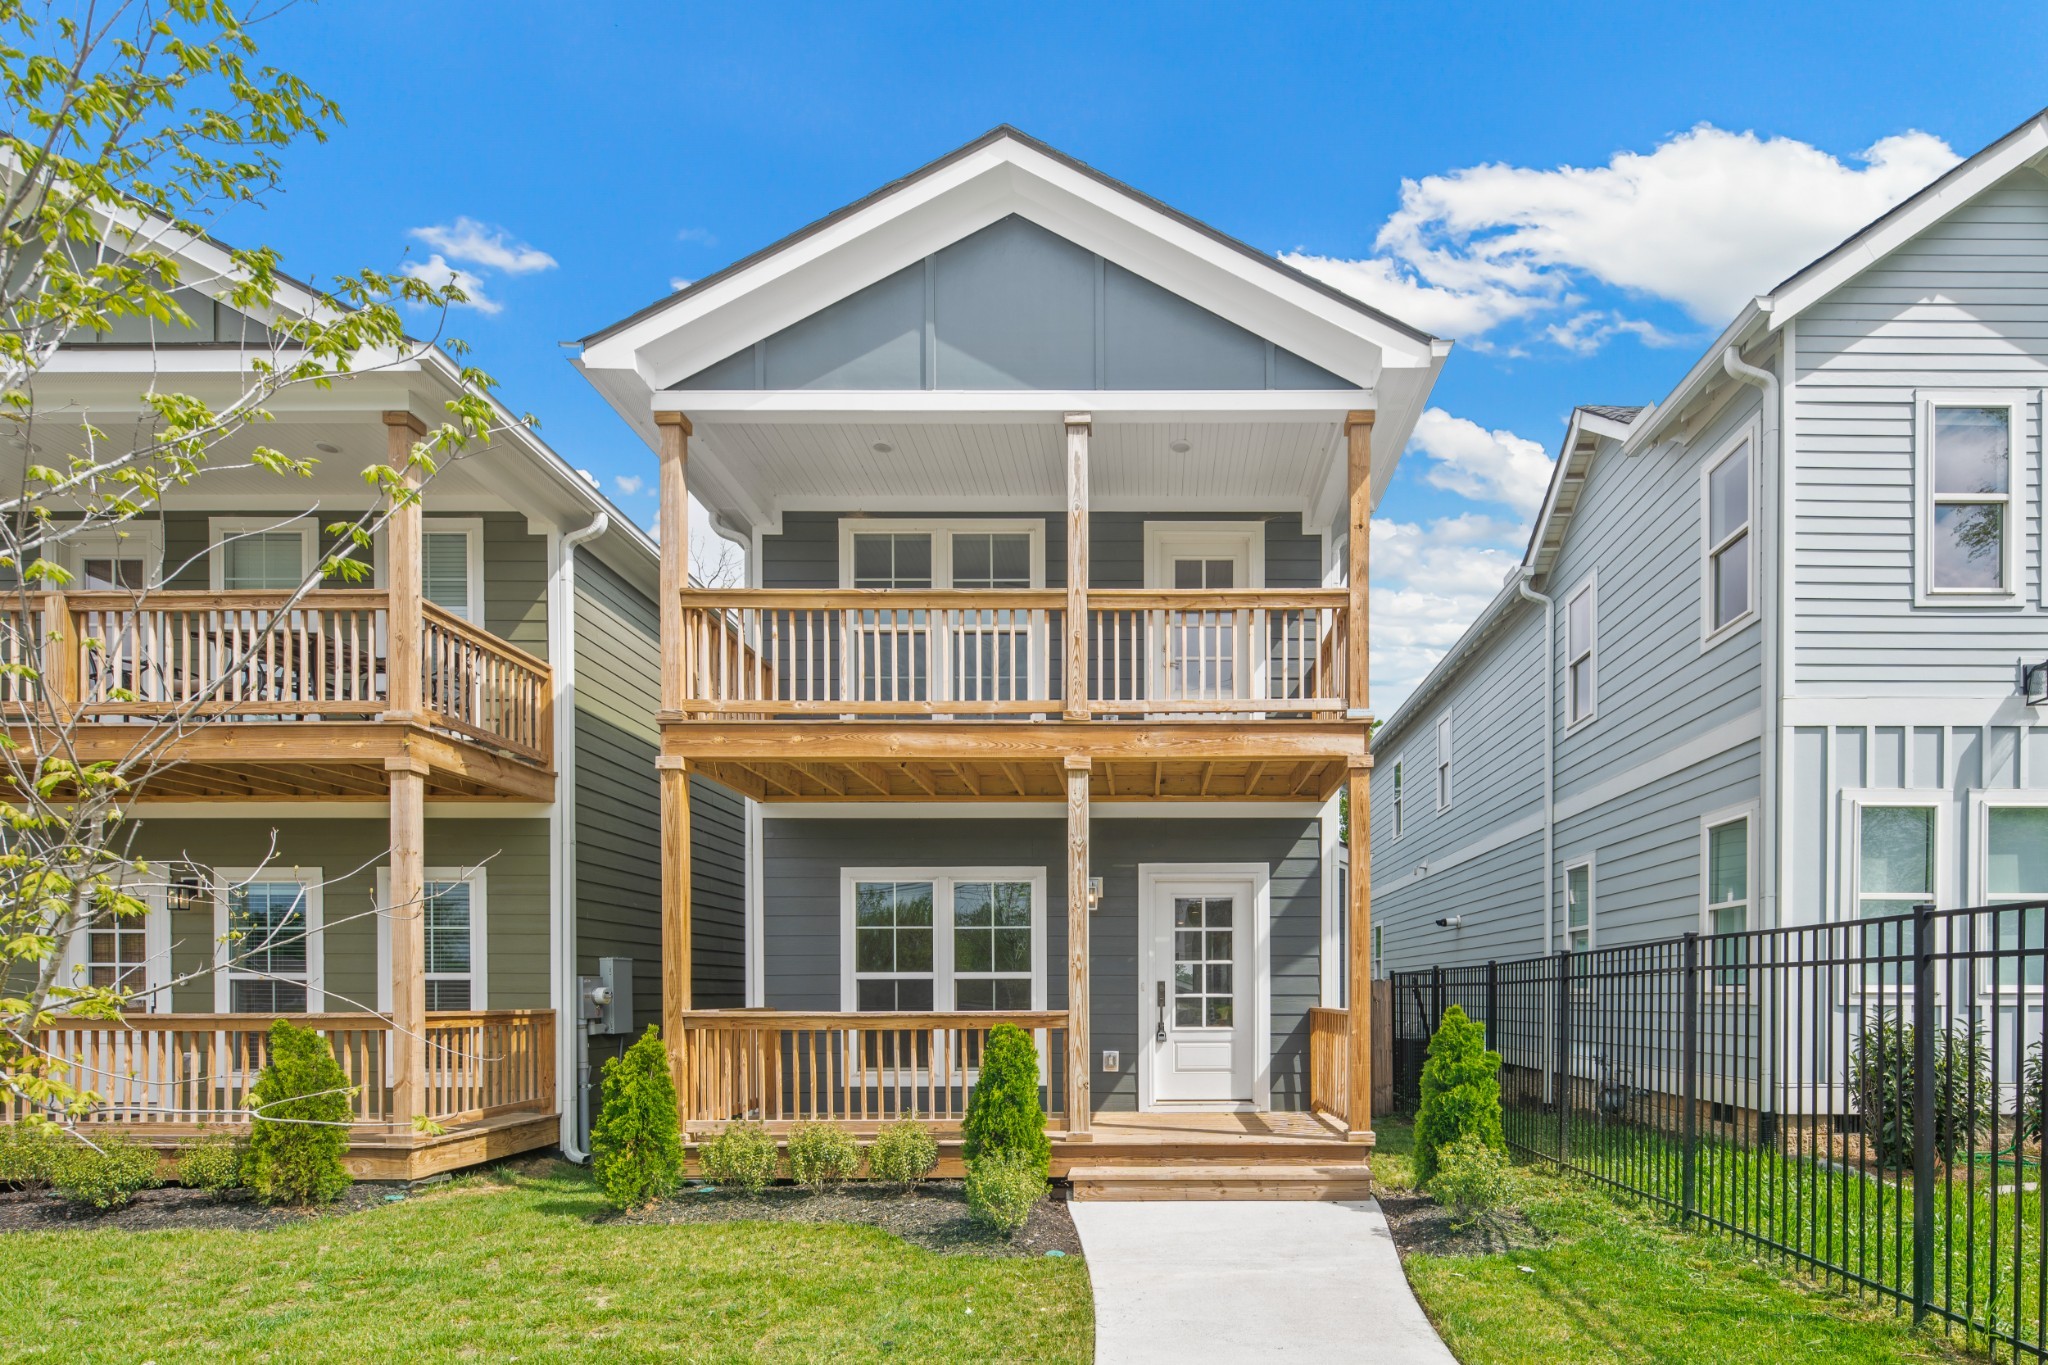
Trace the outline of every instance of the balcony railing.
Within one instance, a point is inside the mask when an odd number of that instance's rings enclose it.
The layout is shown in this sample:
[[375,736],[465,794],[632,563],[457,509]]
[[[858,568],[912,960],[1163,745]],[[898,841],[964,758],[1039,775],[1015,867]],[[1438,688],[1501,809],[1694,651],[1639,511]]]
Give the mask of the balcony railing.
[[[0,703],[33,704],[53,695],[70,696],[85,718],[98,723],[157,719],[182,714],[281,720],[368,719],[389,711],[390,594],[382,590],[321,590],[304,594],[154,590],[140,596],[119,590],[39,597],[26,615],[18,602],[0,608],[0,665],[32,665],[31,639],[62,639],[64,649],[47,648],[40,680],[0,668]],[[548,763],[552,745],[552,678],[547,664],[430,603],[422,603],[421,691],[426,723],[535,762]]]
[[1090,590],[1085,638],[1088,695],[1080,708],[1066,703],[1066,595],[1058,591],[688,591],[684,608],[685,712],[726,718],[1055,716],[1073,709],[1101,718],[1309,718],[1345,714],[1345,662],[1348,593],[1341,589],[1179,592]]

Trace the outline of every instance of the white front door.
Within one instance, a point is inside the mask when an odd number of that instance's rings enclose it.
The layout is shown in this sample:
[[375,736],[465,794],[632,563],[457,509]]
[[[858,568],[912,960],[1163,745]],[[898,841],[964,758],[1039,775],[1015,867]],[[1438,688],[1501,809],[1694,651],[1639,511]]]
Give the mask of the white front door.
[[1159,875],[1151,881],[1144,904],[1146,950],[1140,1022],[1149,1083],[1145,1097],[1148,1107],[1256,1107],[1258,992],[1256,988],[1258,924],[1254,881],[1232,877]]

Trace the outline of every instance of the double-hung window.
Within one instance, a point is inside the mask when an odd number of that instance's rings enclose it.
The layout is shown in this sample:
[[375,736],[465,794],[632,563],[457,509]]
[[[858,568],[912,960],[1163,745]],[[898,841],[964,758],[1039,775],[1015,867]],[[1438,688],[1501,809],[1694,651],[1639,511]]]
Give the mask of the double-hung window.
[[[880,605],[860,610],[858,636],[852,641],[843,686],[852,699],[871,701],[954,701],[999,702],[1030,699],[1044,685],[1042,612],[1020,607],[980,606],[937,612],[923,608]],[[844,587],[908,592],[928,590],[995,591],[1043,587],[1043,523],[1015,521],[964,522],[959,525],[846,518],[841,523],[841,579]]]
[[392,905],[388,867],[377,871],[379,1008],[390,1009],[390,937],[393,920],[416,913],[423,917],[424,956],[422,966],[427,1010],[434,1012],[464,1012],[488,1009],[487,892],[486,869],[430,868],[425,871],[423,908]]
[[482,596],[482,524],[479,519],[430,517],[424,519],[421,539],[422,593],[427,600],[472,624],[481,625],[484,618]]
[[1397,760],[1393,765],[1392,782],[1392,838],[1399,839],[1404,831],[1404,806],[1403,771],[1401,762]]
[[867,1012],[941,1010],[1025,1012],[1044,1007],[1044,869],[1035,868],[954,869],[848,869],[844,875],[842,1008]]
[[1712,953],[1716,984],[1731,987],[1743,985],[1747,953],[1746,940],[1739,937],[1750,929],[1750,908],[1753,898],[1751,878],[1750,818],[1746,813],[1729,818],[1708,817],[1703,826],[1703,933],[1716,937]]
[[[1892,917],[1909,916],[1916,906],[1935,901],[1937,887],[1940,809],[1937,805],[1871,800],[1857,803],[1854,893],[1857,918],[1867,921],[1888,921]],[[1913,923],[1909,920],[1874,924],[1864,931],[1861,949],[1866,963],[1865,979],[1868,986],[1897,990],[1910,985],[1914,940]]]
[[1565,872],[1565,947],[1575,953],[1588,951],[1594,946],[1594,901],[1593,862],[1589,859],[1567,865]]
[[1571,594],[1567,601],[1566,616],[1566,692],[1567,726],[1574,726],[1591,719],[1595,713],[1596,699],[1596,590],[1595,583],[1590,579]]
[[318,869],[296,868],[287,872],[276,869],[216,869],[214,874],[216,927],[216,1009],[221,1012],[265,1014],[315,1012],[322,1010],[322,878]]
[[1704,562],[1703,566],[1705,635],[1709,643],[1749,618],[1755,610],[1756,541],[1752,531],[1755,482],[1754,435],[1746,434],[1706,463],[1703,472]]
[[1436,808],[1439,812],[1448,809],[1451,803],[1453,794],[1452,747],[1453,742],[1452,717],[1447,714],[1436,722],[1435,789]]
[[211,557],[212,588],[221,591],[290,591],[298,588],[316,566],[316,528],[311,518],[287,519],[256,517],[252,518],[213,518],[211,526],[214,553]]
[[1994,979],[1999,989],[2010,990],[2022,984],[2029,990],[2040,990],[2044,979],[2044,957],[2048,957],[2048,914],[2039,905],[2048,901],[2048,805],[1980,804],[1983,842],[1983,881],[1986,903],[1993,905],[2026,905],[2030,908],[1992,911],[1999,951]]
[[1920,602],[2008,602],[2018,595],[2019,553],[2024,524],[2014,497],[2021,480],[2019,458],[2025,404],[2021,394],[1956,392],[1919,395],[1917,481]]

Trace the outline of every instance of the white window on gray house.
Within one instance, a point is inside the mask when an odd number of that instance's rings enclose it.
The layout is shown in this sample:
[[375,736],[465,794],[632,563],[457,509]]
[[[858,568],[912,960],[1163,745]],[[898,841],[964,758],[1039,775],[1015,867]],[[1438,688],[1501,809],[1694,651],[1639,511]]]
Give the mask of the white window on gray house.
[[934,886],[930,881],[880,881],[856,883],[854,912],[855,1006],[860,1011],[931,1010],[934,1004],[935,974],[933,910]]
[[[930,698],[929,634],[923,612],[900,609],[862,610],[860,631],[852,643],[858,671],[859,700],[920,701]],[[932,534],[918,533],[855,533],[852,550],[852,587],[864,589],[922,590],[932,588]]]
[[954,1008],[961,1010],[1028,1010],[1032,1005],[1032,887],[1027,881],[960,881],[952,885]]
[[1569,865],[1565,872],[1565,947],[1574,953],[1590,950],[1594,942],[1594,901],[1593,866],[1590,860]]
[[297,588],[309,572],[307,561],[307,534],[299,529],[269,529],[227,534],[220,547],[221,589],[227,591],[287,591]]
[[[1749,909],[1751,902],[1749,819],[1745,816],[1710,825],[1705,834],[1705,932],[1711,935],[1741,935],[1750,928]],[[1743,985],[1745,979],[1741,967],[1747,960],[1746,941],[1739,938],[1717,939],[1712,951],[1716,984],[1731,987]]]
[[2010,593],[2008,541],[2012,533],[2012,408],[1936,404],[1931,407],[1928,487],[1930,491],[1928,587],[1933,592]]
[[932,588],[932,537],[929,532],[912,533],[856,533],[853,537],[853,588],[911,590]]
[[[1986,891],[1992,904],[2048,901],[2048,806],[1992,806],[1986,810]],[[2002,912],[1997,917],[1999,949],[2018,956],[1998,958],[1997,984],[2007,989],[2021,983],[2036,990],[2043,985],[2043,950],[2048,947],[2048,925],[2040,908]]]
[[1595,618],[1596,602],[1595,586],[1590,580],[1571,595],[1566,607],[1566,686],[1567,725],[1576,725],[1593,717],[1596,704]]
[[[1030,696],[1034,624],[1030,612],[1014,609],[960,610],[950,624],[951,677],[949,694],[956,699],[982,701],[1016,700]],[[951,537],[951,587],[960,590],[1028,589],[1033,585],[1032,538],[1026,532],[952,532]]]
[[225,887],[220,908],[222,968],[217,993],[218,1007],[232,1013],[297,1013],[319,1008],[311,1000],[317,988],[313,970],[313,938],[319,931],[315,885],[303,880],[262,879]]
[[1705,476],[1707,625],[1709,636],[1747,617],[1754,608],[1753,553],[1751,534],[1753,487],[1751,442],[1745,438],[1710,467]]
[[955,532],[951,536],[952,560],[952,586],[957,589],[1029,589],[1032,585],[1031,536],[1020,532]]
[[1376,924],[1371,928],[1371,973],[1374,980],[1384,976],[1383,927]]
[[424,969],[426,1004],[428,1011],[467,1011],[482,1007],[477,988],[477,938],[480,925],[474,885],[469,879],[426,882],[425,949]]
[[1452,716],[1446,715],[1438,720],[1436,727],[1435,794],[1437,810],[1441,811],[1449,808],[1452,798],[1452,773],[1453,751]]
[[111,912],[103,912],[91,921],[82,937],[81,984],[98,989],[137,992],[146,989],[148,976],[147,917],[143,915],[117,915]]
[[1392,781],[1392,838],[1399,839],[1404,831],[1404,801],[1402,764],[1397,760],[1393,766]]
[[[1935,900],[1937,810],[1932,806],[1894,805],[1865,805],[1860,808],[1856,886],[1858,918],[1869,920],[1909,914],[1917,906]],[[1876,926],[1865,932],[1862,950],[1867,963],[1866,980],[1872,984],[1896,989],[1908,984],[1913,943],[1912,925]]]
[[472,532],[468,530],[429,530],[422,533],[422,593],[427,600],[474,624],[481,624],[482,613],[476,585],[472,580]]

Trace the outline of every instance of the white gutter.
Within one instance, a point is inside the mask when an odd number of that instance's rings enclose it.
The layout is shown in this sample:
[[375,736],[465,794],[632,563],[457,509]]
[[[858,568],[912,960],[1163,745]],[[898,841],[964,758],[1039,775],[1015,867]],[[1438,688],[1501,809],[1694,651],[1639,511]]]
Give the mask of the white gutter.
[[1553,599],[1532,589],[1533,570],[1525,565],[1518,570],[1515,585],[1521,598],[1541,606],[1544,614],[1544,653],[1541,667],[1544,683],[1542,840],[1544,924],[1543,954],[1549,954],[1555,939],[1554,889],[1555,847],[1555,765],[1554,738],[1556,715],[1555,688],[1555,620]]
[[[587,526],[556,538],[556,566],[551,578],[550,659],[555,684],[555,750],[558,788],[554,805],[554,888],[557,984],[558,1100],[562,1153],[578,1165],[589,1158],[576,1144],[582,1139],[580,1117],[587,1088],[587,1047],[578,982],[575,802],[576,756],[575,733],[574,563],[577,547],[605,533],[610,527],[610,513],[601,510]],[[570,1014],[569,1027],[562,1027],[561,1014]]]
[[[1781,659],[1779,627],[1783,615],[1781,557],[1785,478],[1780,457],[1780,384],[1773,372],[1744,363],[1738,347],[1730,343],[1720,353],[1721,366],[1731,378],[1761,390],[1761,446],[1758,472],[1772,471],[1774,486],[1768,517],[1764,519],[1762,543],[1771,553],[1758,555],[1765,582],[1759,585],[1759,605],[1768,604],[1769,617],[1761,623],[1761,689],[1760,819],[1763,841],[1758,862],[1771,873],[1759,888],[1759,927],[1774,928],[1780,925],[1778,793],[1779,784],[1781,692],[1779,674]],[[1765,486],[1760,476],[1756,486]]]

